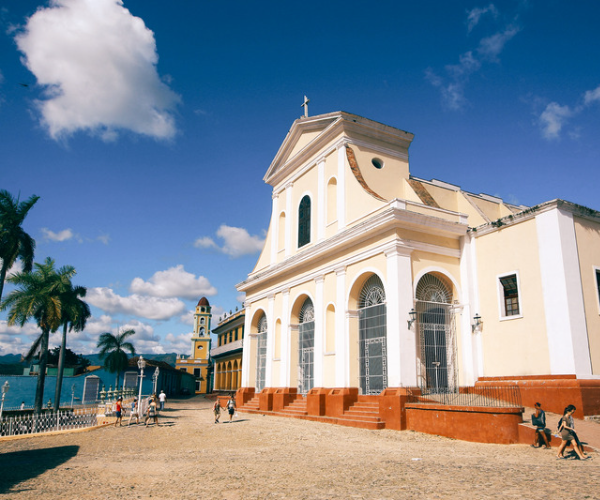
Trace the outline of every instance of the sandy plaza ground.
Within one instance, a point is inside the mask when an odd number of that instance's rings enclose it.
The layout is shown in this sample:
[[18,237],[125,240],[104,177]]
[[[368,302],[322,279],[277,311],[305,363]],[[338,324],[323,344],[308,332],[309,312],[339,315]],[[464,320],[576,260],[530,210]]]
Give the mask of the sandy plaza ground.
[[[555,459],[556,450],[533,449],[525,445],[495,445],[471,443],[406,431],[371,431],[293,419],[240,413],[233,423],[213,424],[212,401],[200,396],[185,400],[171,400],[160,416],[160,426],[106,427],[90,431],[0,441],[0,498],[21,499],[228,499],[393,499],[414,498],[437,499],[453,498],[484,499],[543,498],[600,499],[600,457],[585,461]],[[221,421],[228,421],[228,415],[223,411]]]

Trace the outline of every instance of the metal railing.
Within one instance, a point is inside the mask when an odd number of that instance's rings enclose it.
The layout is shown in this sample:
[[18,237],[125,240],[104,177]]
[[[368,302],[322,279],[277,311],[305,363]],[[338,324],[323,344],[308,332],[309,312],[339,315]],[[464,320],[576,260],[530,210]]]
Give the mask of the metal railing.
[[26,414],[4,418],[0,424],[0,436],[9,436],[44,433],[45,432],[70,430],[94,427],[98,425],[97,414],[97,406],[79,409],[72,411],[45,412],[38,414]]
[[414,403],[480,407],[494,407],[509,408],[522,407],[520,389],[516,384],[512,386],[503,386],[493,387],[489,386],[475,387],[462,387],[456,392],[423,394],[421,390],[415,390],[408,396],[408,403]]

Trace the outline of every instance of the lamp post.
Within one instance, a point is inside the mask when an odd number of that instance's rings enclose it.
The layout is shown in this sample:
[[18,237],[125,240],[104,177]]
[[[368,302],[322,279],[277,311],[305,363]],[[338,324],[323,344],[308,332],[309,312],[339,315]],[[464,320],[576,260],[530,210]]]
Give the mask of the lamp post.
[[3,384],[2,389],[2,397],[0,407],[0,425],[2,421],[2,416],[5,398],[6,394],[10,387],[8,380]]
[[142,356],[140,354],[140,356],[137,363],[140,371],[140,376],[139,374],[140,379],[139,386],[138,405],[141,405],[137,408],[141,408],[142,385],[143,381],[144,373],[144,369],[146,365],[146,363]]
[[153,376],[153,394],[156,394],[157,392],[157,385],[159,374],[159,367],[156,367]]
[[73,408],[74,402],[74,397],[75,389],[76,387],[74,383],[72,386],[72,395],[71,404],[71,408]]

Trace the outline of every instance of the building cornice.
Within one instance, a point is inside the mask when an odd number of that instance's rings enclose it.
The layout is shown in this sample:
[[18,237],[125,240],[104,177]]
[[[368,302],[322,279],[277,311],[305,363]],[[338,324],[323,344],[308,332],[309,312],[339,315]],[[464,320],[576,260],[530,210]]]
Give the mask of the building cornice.
[[[466,216],[454,212],[413,204],[419,207],[426,207],[430,212],[443,214],[450,213],[458,220],[454,221],[406,210],[411,203],[396,199],[388,203],[385,207],[343,231],[327,239],[301,251],[281,262],[252,274],[247,279],[236,286],[237,290],[246,292],[251,288],[288,274],[298,267],[317,263],[343,250],[357,245],[364,241],[384,234],[394,229],[407,229],[428,234],[437,234],[445,237],[458,238],[467,234]],[[456,257],[460,257],[460,250],[409,240],[389,242],[395,252],[401,247],[406,251],[419,250]],[[347,267],[351,262],[363,260],[371,254],[375,255],[382,252],[388,246],[384,245],[344,260],[343,265]],[[303,276],[300,280],[314,279],[321,274],[339,269],[342,263],[336,262],[326,270],[321,267],[309,276]],[[289,288],[294,285],[286,280],[285,287]],[[268,293],[277,293],[274,289]]]
[[535,218],[536,216],[551,210],[559,209],[590,221],[600,224],[600,212],[578,204],[559,199],[555,199],[526,209],[513,215],[509,215],[468,230],[477,238],[491,233]]

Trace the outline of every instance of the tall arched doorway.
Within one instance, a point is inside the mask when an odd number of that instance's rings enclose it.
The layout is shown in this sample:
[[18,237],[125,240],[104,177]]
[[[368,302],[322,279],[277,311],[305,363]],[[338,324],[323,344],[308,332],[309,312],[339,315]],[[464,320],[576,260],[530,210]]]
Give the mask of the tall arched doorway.
[[362,394],[380,394],[387,386],[387,371],[386,314],[385,293],[383,284],[377,275],[373,275],[364,284],[360,294],[359,305],[359,363],[360,367],[359,378],[360,389]]
[[257,393],[262,391],[265,386],[266,377],[267,345],[267,317],[263,314],[258,323],[257,328],[257,336],[256,381],[256,385],[255,389]]
[[310,298],[307,298],[302,305],[299,316],[298,334],[298,392],[305,395],[314,385],[314,307]]
[[419,377],[421,389],[425,392],[434,393],[453,392],[458,389],[458,371],[456,349],[454,312],[452,304],[453,298],[451,286],[444,277],[432,274],[426,274],[418,281],[416,293],[417,329],[418,333],[420,360],[419,366],[420,370]]

